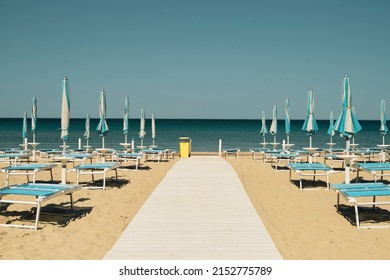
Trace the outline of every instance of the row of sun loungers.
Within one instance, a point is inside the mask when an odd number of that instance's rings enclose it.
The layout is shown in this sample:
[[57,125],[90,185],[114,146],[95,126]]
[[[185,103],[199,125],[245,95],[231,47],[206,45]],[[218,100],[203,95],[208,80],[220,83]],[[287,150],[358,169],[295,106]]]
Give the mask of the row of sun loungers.
[[[73,168],[65,171],[70,172],[76,172],[76,180],[75,184],[36,183],[36,178],[38,173],[44,171],[50,172],[51,180],[53,183],[53,169],[57,166],[56,161],[65,157],[56,150],[49,150],[43,151],[41,156],[46,157],[46,163],[29,163],[28,159],[26,163],[20,163],[19,158],[24,157],[28,158],[32,155],[24,152],[25,151],[0,154],[2,158],[11,159],[10,165],[6,166],[1,169],[6,175],[5,187],[0,188],[0,206],[10,204],[16,204],[31,205],[36,207],[35,216],[35,222],[33,226],[10,223],[0,224],[0,226],[27,228],[38,230],[38,225],[42,203],[60,195],[69,195],[71,207],[73,211],[73,202],[72,193],[82,188],[106,190],[106,183],[107,173],[112,171],[115,172],[115,177],[118,181],[118,171],[122,166],[122,162],[135,161],[135,170],[137,170],[140,164],[145,161],[154,160],[159,162],[164,159],[174,157],[174,150],[148,149],[138,153],[116,152],[112,154],[110,162],[97,162],[93,163],[92,159],[97,157],[97,154],[78,152],[67,153],[65,156],[67,162],[73,162]],[[94,183],[96,175],[102,175],[103,179],[102,185],[95,186],[90,184],[84,186],[80,186],[80,177],[86,175],[91,175]],[[27,176],[27,183],[14,185],[10,185],[10,176]],[[30,177],[32,177],[32,181],[30,184]]]

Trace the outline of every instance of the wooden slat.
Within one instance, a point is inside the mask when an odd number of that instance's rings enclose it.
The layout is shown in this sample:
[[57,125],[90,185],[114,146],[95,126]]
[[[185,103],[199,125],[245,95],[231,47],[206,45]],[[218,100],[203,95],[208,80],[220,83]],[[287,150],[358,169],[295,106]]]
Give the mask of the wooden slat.
[[237,175],[229,164],[224,160],[218,157],[196,157],[184,158],[176,163],[145,203],[113,247],[103,259],[226,259],[282,259],[282,258],[250,201]]

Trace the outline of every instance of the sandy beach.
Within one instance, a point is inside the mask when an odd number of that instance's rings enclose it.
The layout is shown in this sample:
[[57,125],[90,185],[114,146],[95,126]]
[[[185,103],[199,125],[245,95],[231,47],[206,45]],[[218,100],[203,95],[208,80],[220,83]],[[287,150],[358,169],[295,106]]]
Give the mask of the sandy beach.
[[[324,190],[325,185],[324,181],[320,181],[314,190],[300,191],[298,185],[298,176],[293,176],[293,182],[289,182],[289,173],[285,171],[276,171],[271,165],[260,160],[254,160],[248,155],[241,155],[239,159],[231,158],[227,159],[237,173],[249,197],[284,259],[299,260],[367,260],[390,259],[387,248],[390,241],[390,229],[358,229],[348,219],[354,220],[354,210],[349,207],[342,207],[341,214],[335,210],[336,192]],[[83,189],[74,193],[75,213],[68,211],[69,204],[67,196],[61,196],[49,201],[43,209],[39,231],[0,227],[0,260],[101,260],[149,196],[168,171],[181,158],[177,158],[164,162],[147,162],[137,171],[119,171],[119,179],[116,183],[111,177],[107,184],[107,191]],[[29,221],[33,218],[29,207],[12,205],[1,212],[0,222],[23,218]],[[330,174],[330,183],[342,183],[345,173]],[[14,176],[10,178],[12,184],[26,181],[25,176]],[[49,172],[40,172],[37,179],[43,181],[49,179]],[[61,169],[54,168],[54,179],[59,181]],[[383,209],[384,220],[390,220],[390,213]],[[5,185],[5,173],[0,173],[1,186]],[[71,182],[75,182],[75,173],[69,172],[68,176]],[[362,173],[364,179],[372,179],[369,174]],[[91,179],[86,176],[82,176],[83,183]],[[310,181],[305,181],[303,185],[311,185]],[[108,176],[114,176],[114,172]]]

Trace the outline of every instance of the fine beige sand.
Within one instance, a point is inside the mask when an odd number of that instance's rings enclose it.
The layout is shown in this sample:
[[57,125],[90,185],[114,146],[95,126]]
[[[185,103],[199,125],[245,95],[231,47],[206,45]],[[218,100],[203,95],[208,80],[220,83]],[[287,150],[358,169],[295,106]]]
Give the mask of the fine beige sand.
[[[260,160],[253,160],[248,154],[237,159],[233,158],[227,159],[237,173],[253,204],[284,259],[303,260],[326,260],[355,259],[368,260],[389,259],[390,229],[364,229],[358,230],[354,224],[354,210],[350,207],[346,207],[345,201],[341,199],[343,206],[340,213],[335,210],[336,192],[324,190],[325,184],[322,177],[317,184],[305,179],[304,186],[311,190],[300,191],[298,185],[298,176],[293,174],[293,182],[289,182],[289,173],[285,171],[276,171],[271,165]],[[0,260],[101,260],[170,168],[180,159],[176,158],[162,163],[147,162],[137,171],[119,171],[119,181],[113,181],[114,171],[108,175],[111,179],[107,182],[107,191],[83,189],[74,193],[75,213],[68,211],[69,203],[67,196],[61,196],[47,202],[41,216],[40,230],[36,231],[27,229],[8,228],[0,227]],[[20,222],[22,216],[25,222],[31,222],[33,218],[29,206],[21,206],[11,205],[4,212],[4,206],[0,215],[0,222],[11,221]],[[373,214],[371,210],[362,211],[362,218],[378,222],[382,220],[390,222],[390,213],[384,206],[381,211]],[[330,176],[331,183],[342,183],[345,174],[340,172]],[[13,176],[10,183],[26,182],[25,176]],[[49,180],[49,172],[40,172],[37,180]],[[55,168],[54,177],[57,183],[60,178],[60,168]],[[68,173],[69,182],[75,182],[75,173]],[[0,174],[0,185],[4,186],[6,174]],[[90,180],[89,175],[80,178],[85,182]],[[363,179],[373,179],[367,174],[363,174]]]

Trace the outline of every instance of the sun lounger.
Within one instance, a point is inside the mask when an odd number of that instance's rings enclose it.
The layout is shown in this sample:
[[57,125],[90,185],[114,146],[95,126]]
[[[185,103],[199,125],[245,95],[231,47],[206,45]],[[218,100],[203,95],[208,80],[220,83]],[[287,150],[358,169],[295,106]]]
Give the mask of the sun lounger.
[[267,151],[269,151],[269,149],[267,148],[250,148],[249,151],[250,151],[252,155],[252,159],[255,160],[256,160],[256,156],[257,154],[262,155],[264,161],[265,157],[264,156]]
[[237,157],[238,159],[240,150],[239,148],[230,148],[228,149],[224,149],[223,151],[226,158],[230,157],[228,156],[230,155],[234,155],[236,159]]
[[[326,178],[327,189],[329,190],[329,175],[333,170],[332,168],[324,164],[318,163],[291,163],[287,165],[290,169],[289,179],[291,182],[291,175],[292,171],[293,171],[299,175],[300,181],[300,188],[301,192],[303,190],[302,183],[302,177],[305,176],[313,176],[314,181],[316,176],[325,176]],[[320,172],[322,173],[317,173]]]
[[341,162],[341,168],[344,168],[344,159],[341,158],[339,154],[326,154],[322,157],[324,157],[324,164],[326,164],[328,160],[329,162],[330,160],[330,165],[333,169],[334,167],[334,162]]
[[273,154],[270,154],[271,161],[271,165],[273,165],[277,171],[278,169],[278,164],[282,162],[286,162],[287,164],[287,165],[292,161],[297,162],[295,163],[300,162],[301,157],[300,156],[299,154],[293,153],[277,153]]
[[[390,196],[390,186],[382,183],[357,183],[353,184],[336,184],[332,185],[332,189],[336,190],[337,196],[337,211],[339,208],[339,199],[340,195],[344,197],[355,209],[355,213],[356,225],[358,229],[363,228],[381,228],[390,227],[390,226],[360,226],[359,213],[359,206],[365,206],[369,205],[373,206],[374,209],[376,205],[390,205],[390,201],[385,201],[377,202],[375,197],[381,197]],[[374,201],[370,202],[364,201],[360,201],[361,198],[366,198],[368,197],[372,197]]]
[[[364,171],[368,172],[374,176],[374,181],[377,182],[379,176],[380,177],[382,181],[384,176],[390,176],[390,168],[390,163],[358,163],[353,166],[357,169],[357,173],[356,182],[358,182],[359,176],[360,171]],[[389,173],[384,173],[385,171],[389,172]]]
[[37,164],[33,163],[35,164],[23,164],[13,165],[2,168],[2,171],[6,173],[6,186],[10,185],[9,184],[9,176],[12,175],[27,175],[27,179],[29,182],[29,176],[32,175],[33,177],[33,181],[31,182],[35,183],[36,179],[36,175],[38,172],[45,171],[50,171],[51,179],[52,182],[53,180],[53,176],[52,169],[57,166],[54,164]]
[[[9,204],[20,204],[33,205],[37,207],[36,212],[35,222],[34,226],[13,224],[0,224],[0,226],[10,227],[29,228],[37,230],[38,229],[38,225],[41,207],[41,204],[46,201],[60,195],[70,195],[71,210],[73,211],[73,200],[72,193],[80,188],[72,185],[48,184],[38,184],[28,183],[24,184],[9,186],[0,189],[0,208],[2,203]],[[34,201],[28,200],[20,200],[12,199],[14,197],[20,197],[18,196],[27,197],[33,197],[36,199]],[[11,199],[4,199],[2,198],[8,195],[12,195]]]
[[77,185],[79,185],[79,179],[80,175],[92,175],[93,182],[94,180],[94,175],[101,174],[103,175],[103,185],[102,187],[92,186],[88,186],[84,188],[88,188],[93,189],[99,188],[105,190],[106,182],[106,173],[112,170],[114,170],[116,175],[116,179],[118,179],[117,170],[120,166],[120,164],[115,162],[108,162],[104,163],[84,164],[82,164],[74,167],[72,170],[77,172]]
[[162,149],[143,149],[142,152],[143,157],[145,161],[152,160],[156,160],[159,162],[163,159],[164,155],[164,150]]
[[142,153],[131,153],[123,152],[121,153],[116,153],[115,156],[115,160],[121,162],[131,161],[135,161],[135,170],[138,170],[138,166],[141,164],[142,156],[143,156]]
[[9,162],[9,164],[11,164],[16,165],[17,163],[21,163],[19,162],[24,159],[25,160],[29,163],[29,158],[31,154],[31,152],[21,152],[19,153],[10,153],[0,154],[0,162]]

